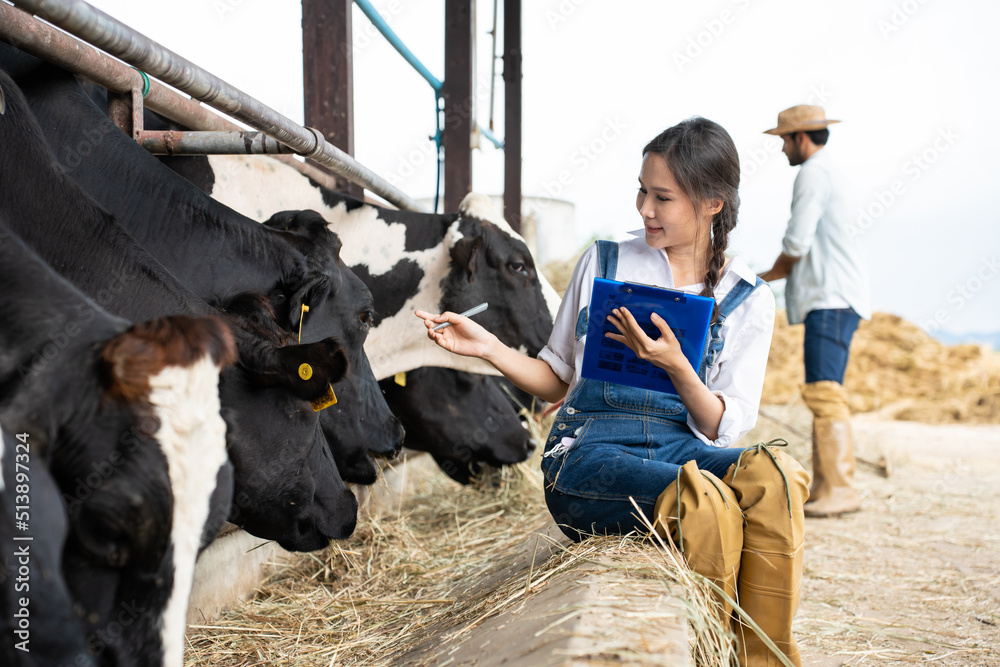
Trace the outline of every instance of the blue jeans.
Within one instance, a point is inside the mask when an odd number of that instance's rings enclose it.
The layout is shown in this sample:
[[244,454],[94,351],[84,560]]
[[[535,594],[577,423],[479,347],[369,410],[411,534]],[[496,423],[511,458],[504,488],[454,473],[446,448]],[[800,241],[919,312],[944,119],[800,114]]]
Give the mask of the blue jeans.
[[590,534],[620,534],[647,530],[630,498],[634,500],[647,519],[653,522],[656,499],[676,479],[679,467],[694,459],[700,469],[709,471],[721,479],[740,456],[742,449],[713,447],[700,441],[686,424],[687,410],[676,395],[585,379],[581,379],[559,410],[547,441],[541,465],[545,478],[545,499],[554,520],[570,539],[579,540]]
[[860,320],[859,315],[851,308],[844,309],[826,309],[810,311],[805,320],[804,358],[805,364],[805,382],[810,383],[822,381],[833,381],[842,384],[847,364],[851,340]]

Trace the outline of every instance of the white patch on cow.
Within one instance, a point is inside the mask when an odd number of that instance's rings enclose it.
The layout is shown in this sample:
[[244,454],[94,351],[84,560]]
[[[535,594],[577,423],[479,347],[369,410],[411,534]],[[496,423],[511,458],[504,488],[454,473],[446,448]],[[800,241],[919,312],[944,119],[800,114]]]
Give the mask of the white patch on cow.
[[173,586],[164,611],[161,635],[163,643],[165,667],[182,667],[186,611],[192,583],[195,563],[210,507],[210,497],[215,489],[217,474],[226,461],[226,425],[220,414],[220,403],[218,389],[219,369],[208,355],[189,367],[170,366],[149,379],[151,389],[150,400],[162,425],[155,435],[167,462],[173,500],[173,514],[171,532],[174,566]]

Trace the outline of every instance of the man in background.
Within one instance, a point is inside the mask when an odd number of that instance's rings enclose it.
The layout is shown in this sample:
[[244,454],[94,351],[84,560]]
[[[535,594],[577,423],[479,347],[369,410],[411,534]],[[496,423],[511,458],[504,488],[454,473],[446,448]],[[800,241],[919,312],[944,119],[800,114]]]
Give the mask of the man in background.
[[805,323],[804,357],[806,377],[802,395],[813,416],[813,477],[809,501],[803,506],[807,517],[829,517],[860,510],[860,498],[852,483],[856,466],[848,403],[843,383],[852,336],[861,318],[870,319],[867,272],[862,251],[851,229],[848,181],[824,151],[829,135],[829,125],[840,121],[826,119],[823,107],[800,104],[778,113],[778,126],[764,133],[783,137],[783,151],[792,166],[801,166],[794,184],[790,218],[779,255],[771,269],[759,275],[767,282],[787,278],[785,296],[788,324]]

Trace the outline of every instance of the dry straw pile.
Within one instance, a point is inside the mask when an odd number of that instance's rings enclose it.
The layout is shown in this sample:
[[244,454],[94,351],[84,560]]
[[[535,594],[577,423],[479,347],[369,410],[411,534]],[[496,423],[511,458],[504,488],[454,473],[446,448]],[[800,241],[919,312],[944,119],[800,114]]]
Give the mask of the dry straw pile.
[[[944,346],[912,323],[890,314],[875,313],[871,321],[862,321],[852,341],[850,360],[844,383],[850,398],[852,411],[857,413],[881,410],[894,419],[936,424],[946,423],[987,424],[1000,423],[1000,354],[974,345]],[[804,378],[802,345],[805,327],[788,325],[782,311],[776,321],[763,392],[763,403],[797,403]]]
[[[353,537],[322,552],[297,556],[290,567],[280,568],[260,586],[255,599],[209,624],[189,627],[187,654],[188,667],[282,665],[291,666],[441,664],[411,654],[431,637],[442,643],[454,642],[497,614],[513,610],[516,614],[558,574],[583,564],[596,565],[616,580],[640,580],[644,589],[658,589],[681,605],[688,620],[692,665],[728,665],[732,656],[732,635],[717,621],[707,584],[681,564],[680,555],[637,538],[596,538],[577,545],[553,539],[527,569],[507,578],[497,576],[513,552],[549,521],[543,500],[542,481],[536,458],[498,473],[478,486],[460,487],[440,473],[411,480],[411,489],[396,505],[362,521]],[[613,664],[662,664],[656,655],[643,655],[641,645],[603,656]],[[549,425],[533,422],[538,438]],[[634,624],[649,624],[641,615],[634,614]]]

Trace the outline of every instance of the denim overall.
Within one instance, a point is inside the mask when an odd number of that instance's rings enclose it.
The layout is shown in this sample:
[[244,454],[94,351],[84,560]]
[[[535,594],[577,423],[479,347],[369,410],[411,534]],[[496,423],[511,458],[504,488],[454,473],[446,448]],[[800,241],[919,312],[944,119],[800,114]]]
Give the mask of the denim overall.
[[[695,459],[700,469],[710,471],[721,480],[743,449],[714,447],[701,442],[687,426],[687,410],[677,395],[640,389],[623,385],[580,378],[558,412],[546,443],[541,465],[545,478],[545,499],[554,520],[571,539],[579,540],[590,534],[622,534],[632,531],[644,532],[648,529],[638,517],[630,497],[648,519],[653,520],[655,501],[668,485],[676,479],[680,466]],[[717,319],[712,325],[699,377],[705,382],[723,347],[720,331],[725,320],[763,281],[758,278],[755,285],[741,279],[719,306]],[[598,241],[599,266],[602,277],[615,278],[619,247],[615,242]],[[585,308],[578,321],[577,338],[587,333]]]

